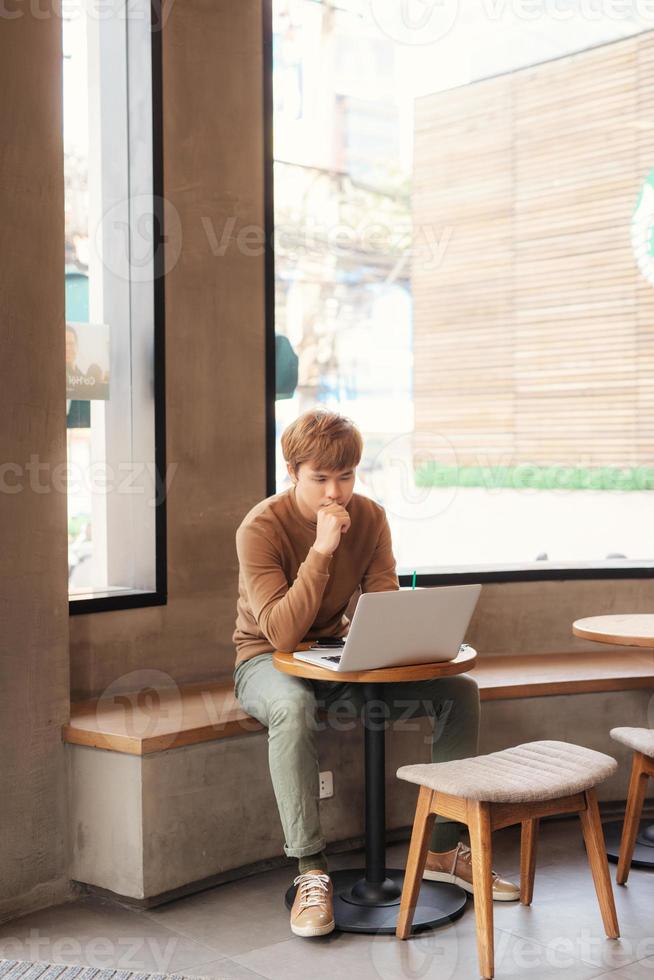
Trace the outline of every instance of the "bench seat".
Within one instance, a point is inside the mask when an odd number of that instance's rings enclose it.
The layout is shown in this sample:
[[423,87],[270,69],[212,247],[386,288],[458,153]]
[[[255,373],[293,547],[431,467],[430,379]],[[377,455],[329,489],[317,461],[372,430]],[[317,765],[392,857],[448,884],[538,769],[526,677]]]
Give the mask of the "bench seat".
[[[134,755],[145,755],[193,744],[261,732],[264,727],[242,709],[235,698],[232,679],[214,682],[202,682],[159,690],[149,690],[72,703],[70,722],[62,729],[65,742]],[[483,655],[471,673],[479,685],[481,701],[654,688],[654,652],[634,648],[626,650],[614,649],[590,653],[569,653],[518,655]]]
[[633,648],[626,650],[613,648],[590,653],[583,652],[530,655],[491,655],[480,657],[472,673],[479,686],[482,701],[629,690],[654,688],[654,651]]

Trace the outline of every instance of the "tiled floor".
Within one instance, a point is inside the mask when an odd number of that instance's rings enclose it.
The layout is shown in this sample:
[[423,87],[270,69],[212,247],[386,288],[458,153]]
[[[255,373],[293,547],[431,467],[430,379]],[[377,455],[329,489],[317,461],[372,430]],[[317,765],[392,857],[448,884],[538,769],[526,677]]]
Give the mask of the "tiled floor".
[[[401,977],[446,980],[478,977],[473,910],[471,903],[457,923],[398,942],[394,936],[373,936],[338,933],[312,940],[291,936],[283,896],[293,872],[284,868],[230,883],[149,911],[135,911],[104,899],[87,898],[26,916],[0,927],[0,958],[27,959],[219,978],[263,977],[284,980],[319,980],[341,975],[357,976],[357,980],[394,980]],[[622,936],[618,942],[605,939],[577,821],[548,822],[542,826],[533,906],[527,909],[515,903],[495,904],[496,976],[546,980],[557,977],[573,980],[600,977],[616,980],[654,980],[654,872],[633,870],[626,888],[614,888]],[[494,835],[494,866],[504,875],[517,880],[519,841],[516,827]],[[388,849],[388,866],[403,866],[407,845],[396,845]],[[332,857],[332,869],[360,865],[361,853]]]

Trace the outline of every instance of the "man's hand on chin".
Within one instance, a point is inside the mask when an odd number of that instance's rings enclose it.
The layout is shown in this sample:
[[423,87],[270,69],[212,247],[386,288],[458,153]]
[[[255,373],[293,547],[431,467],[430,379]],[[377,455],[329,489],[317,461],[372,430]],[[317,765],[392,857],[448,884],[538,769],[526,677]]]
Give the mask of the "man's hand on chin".
[[345,508],[339,504],[333,503],[321,508],[317,513],[317,523],[316,538],[313,546],[315,550],[325,555],[332,556],[340,543],[343,534],[347,533],[351,525],[351,517]]

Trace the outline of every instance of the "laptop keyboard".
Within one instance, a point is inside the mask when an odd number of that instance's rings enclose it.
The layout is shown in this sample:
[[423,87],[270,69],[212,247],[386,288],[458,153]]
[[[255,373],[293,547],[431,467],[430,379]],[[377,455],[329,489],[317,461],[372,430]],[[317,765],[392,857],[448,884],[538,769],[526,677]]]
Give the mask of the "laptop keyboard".
[[[343,655],[339,654],[338,655],[324,656],[320,659],[331,661],[333,663],[339,663]],[[461,644],[460,649],[460,653],[464,652],[467,648],[467,644]]]

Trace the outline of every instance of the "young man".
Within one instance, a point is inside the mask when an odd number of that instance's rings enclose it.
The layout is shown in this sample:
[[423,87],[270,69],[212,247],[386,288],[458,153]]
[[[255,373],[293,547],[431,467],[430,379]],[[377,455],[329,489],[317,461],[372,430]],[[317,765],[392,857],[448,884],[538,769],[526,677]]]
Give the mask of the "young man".
[[[235,690],[242,707],[268,728],[270,772],[285,838],[284,853],[299,859],[298,891],[291,913],[291,930],[299,936],[319,936],[333,931],[332,890],[319,814],[319,767],[315,741],[315,708],[342,705],[361,710],[360,686],[336,681],[311,681],[280,673],[272,665],[273,650],[294,651],[302,641],[346,634],[349,623],[344,613],[353,594],[360,588],[364,592],[398,590],[389,526],[382,506],[354,492],[355,471],[362,454],[362,437],[351,421],[335,413],[311,410],[297,419],[282,434],[282,449],[293,486],[257,504],[246,516],[235,535],[240,568],[236,626],[233,638],[236,645]],[[383,689],[390,719],[406,712],[407,700],[415,701],[415,715],[429,714],[433,721],[431,761],[440,762],[477,754],[479,714],[478,688],[472,677],[461,675],[432,681],[387,684]],[[437,818],[424,876],[431,880],[453,881],[472,893],[472,874],[469,849],[460,842],[461,825]],[[493,896],[500,901],[518,899],[518,887],[494,875]]]

